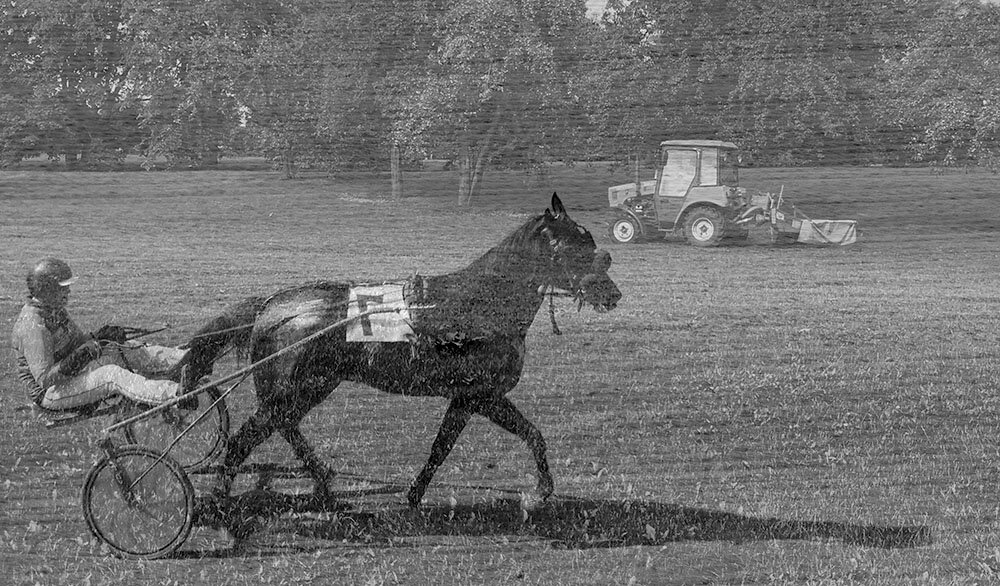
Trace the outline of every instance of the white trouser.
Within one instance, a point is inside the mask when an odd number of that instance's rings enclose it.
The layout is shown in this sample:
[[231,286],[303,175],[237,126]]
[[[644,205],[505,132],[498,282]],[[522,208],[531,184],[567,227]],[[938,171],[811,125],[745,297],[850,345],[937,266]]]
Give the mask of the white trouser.
[[75,376],[46,390],[41,406],[46,409],[57,410],[70,409],[96,402],[111,395],[120,394],[136,401],[148,404],[158,404],[175,397],[180,391],[178,383],[161,378],[170,374],[186,355],[187,351],[163,346],[145,345],[136,347],[109,345],[103,349],[100,357],[89,363]]

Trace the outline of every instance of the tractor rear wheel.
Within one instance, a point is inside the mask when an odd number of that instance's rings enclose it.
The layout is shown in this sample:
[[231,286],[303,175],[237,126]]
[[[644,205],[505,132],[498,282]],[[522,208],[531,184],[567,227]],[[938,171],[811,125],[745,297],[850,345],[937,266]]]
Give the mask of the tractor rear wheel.
[[621,244],[633,243],[639,241],[641,237],[641,229],[634,219],[626,216],[622,216],[615,219],[609,227],[609,236],[612,241]]
[[707,206],[699,206],[686,213],[684,220],[684,229],[685,237],[691,245],[703,247],[717,246],[724,236],[725,228],[723,215],[718,209]]

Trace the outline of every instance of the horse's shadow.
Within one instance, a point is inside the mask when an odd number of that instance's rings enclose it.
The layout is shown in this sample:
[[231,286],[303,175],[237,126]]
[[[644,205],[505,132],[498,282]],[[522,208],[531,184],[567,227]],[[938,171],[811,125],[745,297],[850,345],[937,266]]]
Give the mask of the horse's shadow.
[[[932,544],[931,529],[925,526],[866,525],[838,522],[755,517],[736,513],[641,500],[611,500],[556,496],[534,511],[526,511],[518,498],[506,497],[468,504],[429,504],[415,510],[399,505],[381,506],[371,510],[353,510],[336,494],[321,499],[308,495],[289,495],[267,490],[255,490],[233,498],[223,510],[203,503],[199,523],[227,528],[237,541],[268,529],[312,540],[396,547],[408,540],[433,536],[526,538],[548,540],[553,547],[571,549],[610,548],[633,546],[653,546],[686,541],[837,540],[854,545],[885,548],[915,547]],[[366,494],[389,494],[399,487],[385,487]]]

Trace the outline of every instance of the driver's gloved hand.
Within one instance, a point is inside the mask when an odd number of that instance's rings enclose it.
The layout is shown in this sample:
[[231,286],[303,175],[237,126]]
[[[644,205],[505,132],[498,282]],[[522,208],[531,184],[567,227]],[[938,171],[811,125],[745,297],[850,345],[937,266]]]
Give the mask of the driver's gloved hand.
[[62,374],[69,376],[73,376],[83,369],[87,364],[101,356],[101,345],[95,340],[89,340],[75,349],[65,358],[58,364],[58,371]]
[[122,326],[108,324],[101,327],[90,335],[97,341],[108,341],[121,344],[127,340],[127,329]]

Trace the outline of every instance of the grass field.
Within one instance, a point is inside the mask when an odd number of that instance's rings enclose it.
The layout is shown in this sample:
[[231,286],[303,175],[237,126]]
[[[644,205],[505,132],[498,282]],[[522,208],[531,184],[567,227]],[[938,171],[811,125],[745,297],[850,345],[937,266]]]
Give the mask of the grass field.
[[[431,485],[420,513],[407,510],[402,493],[358,498],[346,513],[282,515],[235,549],[227,533],[198,528],[178,558],[147,563],[110,558],[89,535],[80,511],[79,488],[96,457],[101,421],[47,431],[28,409],[8,354],[0,358],[0,435],[0,576],[16,585],[48,584],[990,584],[1000,582],[997,323],[1000,239],[995,176],[983,173],[941,175],[918,169],[748,169],[742,184],[786,193],[812,218],[859,219],[863,239],[845,248],[778,247],[752,243],[702,251],[673,240],[617,247],[605,237],[605,188],[630,179],[596,165],[532,175],[488,174],[482,200],[473,209],[454,209],[454,177],[443,173],[410,174],[402,202],[387,201],[385,180],[364,175],[283,180],[271,172],[59,173],[29,169],[0,171],[0,325],[7,333],[24,297],[23,273],[41,255],[66,257],[79,275],[70,306],[81,326],[173,324],[156,342],[181,343],[197,324],[242,297],[317,278],[371,280],[444,272],[464,266],[548,203],[552,190],[615,257],[610,273],[625,295],[616,312],[598,314],[557,303],[561,336],[554,336],[542,312],[529,335],[526,368],[512,398],[546,435],[557,492],[551,503],[527,516],[517,506],[517,491],[533,488],[533,466],[525,446],[481,419],[472,423]],[[423,463],[445,407],[444,400],[396,398],[346,383],[308,418],[304,430],[349,485],[365,482],[406,485]],[[253,457],[260,462],[286,462],[291,451],[274,438]],[[230,402],[237,425],[253,402],[252,389],[240,387]],[[290,480],[283,490],[309,488]]]

